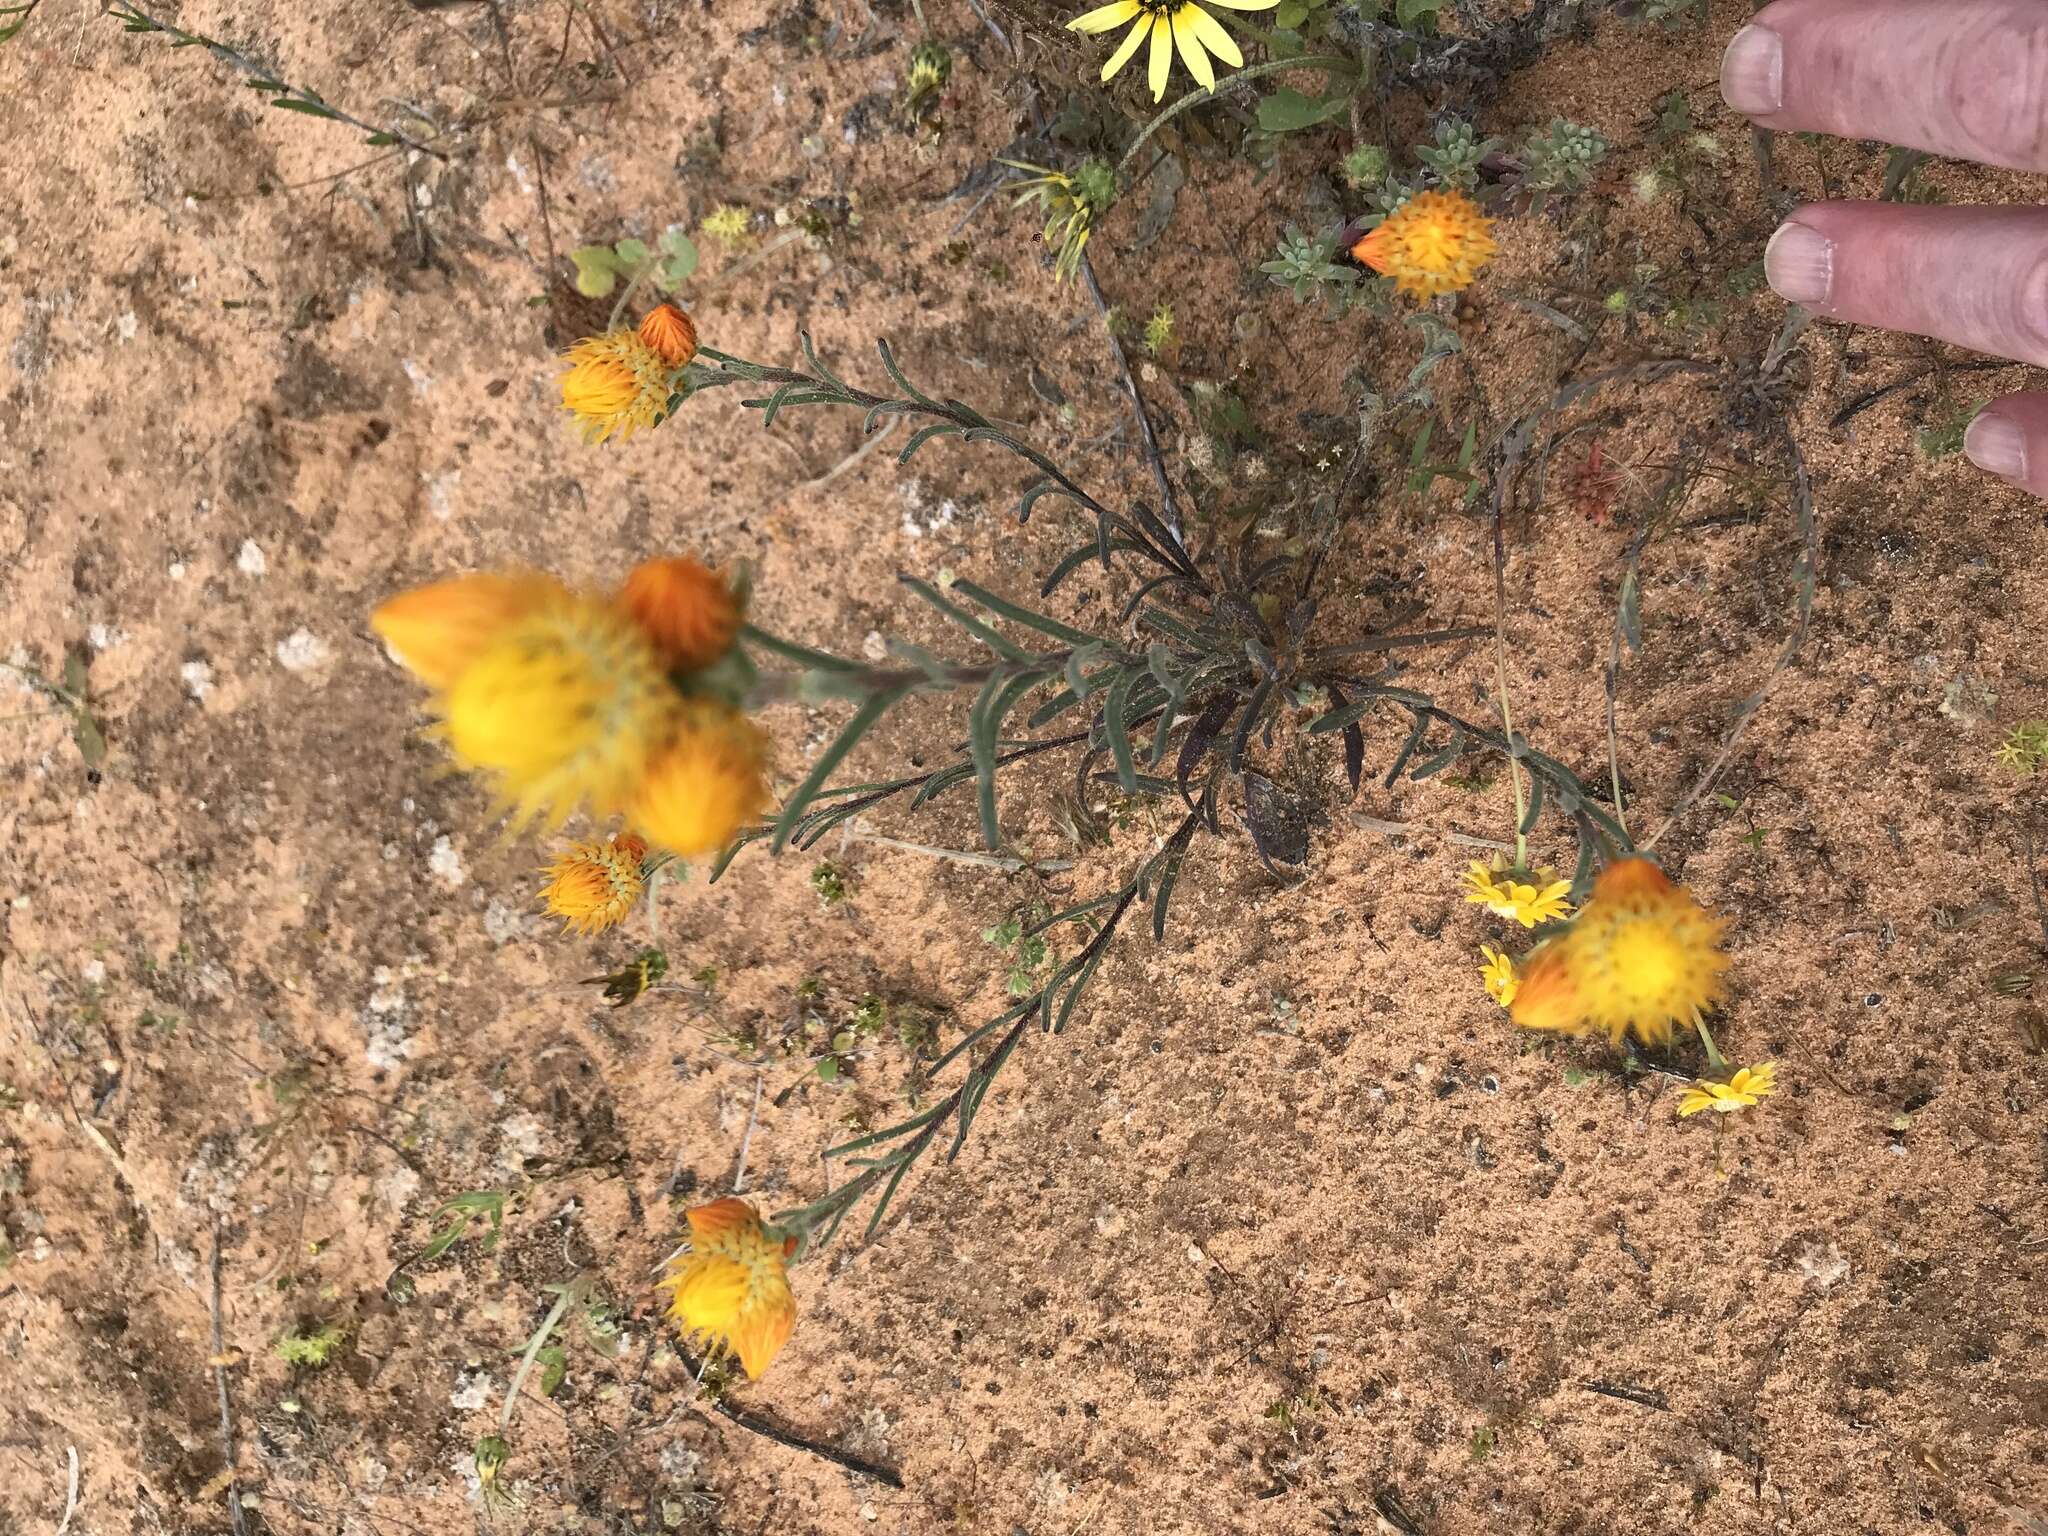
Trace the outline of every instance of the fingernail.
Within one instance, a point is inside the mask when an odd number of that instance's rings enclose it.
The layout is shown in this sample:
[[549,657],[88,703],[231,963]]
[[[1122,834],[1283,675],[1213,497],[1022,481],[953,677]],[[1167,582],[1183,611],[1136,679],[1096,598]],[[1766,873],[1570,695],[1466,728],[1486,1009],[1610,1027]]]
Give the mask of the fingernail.
[[1736,111],[1753,116],[1767,116],[1781,111],[1784,104],[1784,51],[1781,36],[1768,27],[1751,23],[1740,30],[1730,42],[1722,60],[1721,87],[1725,102]]
[[1792,221],[1781,226],[1770,241],[1765,254],[1765,274],[1771,288],[1787,301],[1812,307],[1827,304],[1832,289],[1834,243],[1814,229]]
[[2003,417],[1981,413],[1971,424],[1965,434],[1964,449],[1967,456],[1977,467],[2012,481],[2025,480],[2027,473],[2027,455],[2024,435],[2018,425]]

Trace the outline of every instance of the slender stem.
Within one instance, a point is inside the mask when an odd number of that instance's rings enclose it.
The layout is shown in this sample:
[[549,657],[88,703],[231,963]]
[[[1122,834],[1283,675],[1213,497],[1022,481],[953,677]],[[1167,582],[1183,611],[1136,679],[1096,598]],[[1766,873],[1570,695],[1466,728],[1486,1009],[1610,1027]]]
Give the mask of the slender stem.
[[499,1437],[509,1437],[509,1431],[524,1382],[542,1349],[571,1304],[582,1293],[583,1281],[580,1275],[561,1286],[557,1301],[529,1342],[507,1391],[499,1428]]
[[1729,1065],[1719,1052],[1702,1014],[1696,1009],[1694,1013],[1694,1021],[1697,1033],[1707,1053],[1709,1070],[1717,1074],[1725,1074]]
[[1126,170],[1152,135],[1184,111],[1217,98],[1239,84],[1269,75],[1296,69],[1315,69],[1334,76],[1354,76],[1357,67],[1352,59],[1333,55],[1309,55],[1297,58],[1268,60],[1239,69],[1217,85],[1215,89],[1198,89],[1182,97],[1150,121],[1128,148],[1118,164],[1119,172]]
[[1504,559],[1497,504],[1495,535],[1495,585],[1496,607],[1495,628],[1498,702],[1506,743],[1515,810],[1515,855],[1517,868],[1527,868],[1527,839],[1523,829],[1526,818],[1526,803],[1509,703],[1505,617]]
[[606,327],[607,332],[618,329],[621,316],[634,296],[657,265],[655,258],[651,257],[640,265],[612,308]]

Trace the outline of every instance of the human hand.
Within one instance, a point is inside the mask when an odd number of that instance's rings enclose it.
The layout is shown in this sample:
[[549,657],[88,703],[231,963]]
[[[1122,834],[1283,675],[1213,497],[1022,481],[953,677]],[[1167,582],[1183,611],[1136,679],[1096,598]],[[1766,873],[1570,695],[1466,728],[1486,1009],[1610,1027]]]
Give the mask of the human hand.
[[[1863,137],[2012,169],[2048,172],[2048,5],[2039,0],[1774,0],[1734,37],[1724,56],[1720,85],[1726,102],[1764,128]],[[1939,207],[1831,201],[1798,208],[1773,236],[1765,256],[1766,279],[1778,294],[1823,316],[1932,337],[2032,365],[2048,367],[2048,207]],[[1968,428],[1964,451],[1977,466],[2048,497],[2048,393],[2027,391],[1991,403]]]

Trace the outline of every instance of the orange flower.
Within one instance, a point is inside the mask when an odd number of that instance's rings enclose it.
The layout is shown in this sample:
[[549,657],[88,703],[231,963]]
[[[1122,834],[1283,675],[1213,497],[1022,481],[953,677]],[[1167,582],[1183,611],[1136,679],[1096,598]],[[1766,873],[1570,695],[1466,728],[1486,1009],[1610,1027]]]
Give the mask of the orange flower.
[[477,573],[420,587],[388,599],[374,610],[369,623],[406,668],[431,688],[446,691],[503,629],[567,593],[552,577],[535,573]]
[[652,427],[665,417],[671,392],[671,368],[662,355],[633,330],[621,329],[579,341],[564,357],[568,366],[561,379],[563,407],[577,418],[586,441],[599,444],[614,435],[629,438],[635,430]]
[[768,801],[764,779],[767,741],[756,725],[730,706],[707,699],[685,701],[668,742],[656,753],[627,812],[628,820],[654,843],[685,859],[719,852],[744,825],[758,817]]
[[715,573],[689,556],[648,560],[635,567],[623,583],[617,601],[654,644],[669,666],[692,672],[711,665],[731,647],[741,621],[740,609],[728,585]]
[[787,1278],[787,1262],[798,1242],[794,1236],[783,1237],[763,1224],[756,1209],[744,1199],[729,1197],[686,1212],[691,1237],[685,1251],[671,1261],[671,1272],[660,1284],[673,1292],[666,1314],[687,1338],[736,1354],[750,1378],[758,1380],[784,1346],[795,1322],[795,1303]]
[[687,364],[697,351],[697,333],[693,322],[687,314],[676,305],[664,302],[648,312],[639,326],[639,338],[673,368]]
[[1522,1027],[1571,1033],[1605,1032],[1615,1044],[1631,1031],[1647,1045],[1668,1042],[1674,1022],[1687,1021],[1720,1001],[1728,959],[1719,948],[1724,924],[1647,859],[1629,857],[1602,871],[1581,914],[1562,935],[1538,947],[1525,960],[1510,1013]]
[[1490,231],[1493,223],[1464,192],[1426,191],[1416,194],[1352,247],[1353,257],[1380,275],[1396,277],[1398,290],[1422,299],[1463,289],[1475,280],[1479,269],[1499,251]]
[[549,913],[564,917],[566,927],[591,936],[615,926],[628,915],[646,887],[642,868],[648,850],[644,840],[626,833],[609,842],[586,842],[573,845],[545,870],[550,880],[541,893]]

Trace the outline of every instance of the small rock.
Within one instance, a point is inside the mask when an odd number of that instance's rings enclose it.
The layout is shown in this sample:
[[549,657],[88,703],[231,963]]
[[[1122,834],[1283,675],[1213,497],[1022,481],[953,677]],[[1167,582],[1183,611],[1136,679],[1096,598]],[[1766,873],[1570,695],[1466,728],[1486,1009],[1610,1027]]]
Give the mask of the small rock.
[[196,701],[203,701],[211,691],[214,684],[213,671],[209,663],[203,660],[185,662],[180,669],[180,678],[189,696]]
[[323,664],[330,657],[326,643],[303,627],[276,645],[275,651],[278,662],[287,670],[296,673],[309,671]]
[[252,578],[260,578],[267,574],[267,557],[253,539],[244,539],[237,556],[237,567],[243,574]]

